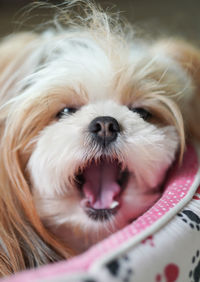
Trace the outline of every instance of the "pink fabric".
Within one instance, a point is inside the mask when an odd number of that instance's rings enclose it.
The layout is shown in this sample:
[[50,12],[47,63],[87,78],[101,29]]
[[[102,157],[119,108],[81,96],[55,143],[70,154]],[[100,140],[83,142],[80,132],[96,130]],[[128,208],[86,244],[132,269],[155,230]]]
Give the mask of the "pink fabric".
[[155,223],[165,215],[181,201],[188,193],[193,183],[198,170],[198,160],[196,152],[192,146],[188,146],[187,150],[184,156],[183,163],[180,168],[176,163],[169,173],[165,186],[164,193],[158,202],[143,215],[122,230],[119,231],[103,241],[91,248],[85,253],[67,261],[64,261],[46,266],[36,270],[27,271],[16,275],[6,280],[7,281],[19,282],[32,281],[43,278],[54,277],[61,274],[86,271],[96,261],[107,253],[111,252],[116,249],[120,248],[122,244],[134,238],[153,224]]

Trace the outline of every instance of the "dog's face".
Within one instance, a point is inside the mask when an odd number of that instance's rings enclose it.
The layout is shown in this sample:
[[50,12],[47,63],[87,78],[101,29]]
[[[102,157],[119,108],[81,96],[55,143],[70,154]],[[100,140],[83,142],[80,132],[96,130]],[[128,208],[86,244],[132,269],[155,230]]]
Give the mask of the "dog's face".
[[[26,172],[39,216],[47,227],[60,238],[74,246],[79,251],[111,233],[123,227],[150,208],[160,196],[163,182],[167,171],[174,160],[177,151],[181,143],[177,125],[174,121],[173,115],[167,107],[170,102],[173,110],[173,100],[166,95],[174,95],[184,87],[185,75],[175,63],[170,67],[171,60],[154,54],[144,46],[145,50],[140,52],[129,49],[129,53],[122,53],[116,58],[108,55],[104,49],[100,47],[89,39],[71,39],[67,38],[58,39],[56,43],[48,42],[45,48],[50,50],[42,66],[23,82],[24,92],[18,99],[18,114],[26,113],[21,122],[25,121],[28,131],[28,141],[22,154],[26,156]],[[173,77],[176,72],[180,72],[178,76]],[[18,119],[16,113],[13,119]],[[38,128],[34,134],[30,133]],[[82,238],[80,247],[78,242]]]
[[[8,260],[5,250],[5,274],[10,273],[10,265],[14,271],[58,260],[62,257],[67,258],[72,255],[72,251],[81,252],[96,242],[128,224],[146,211],[160,198],[168,171],[177,156],[180,162],[184,151],[186,137],[200,140],[199,126],[200,114],[199,107],[200,101],[199,90],[200,51],[187,44],[177,41],[158,41],[151,44],[135,39],[130,43],[126,41],[126,34],[118,35],[110,30],[105,14],[94,15],[94,20],[88,29],[64,30],[54,32],[50,31],[40,34],[19,34],[5,40],[0,46],[0,88],[0,142],[1,147],[0,170],[0,204],[3,227],[0,231],[0,236],[10,255]],[[100,16],[100,29],[95,27]],[[8,264],[10,258],[14,259]]]
[[151,42],[132,36],[132,30],[127,27],[123,29],[118,21],[112,20],[104,13],[95,8],[91,3],[83,5],[85,18],[80,19],[80,14],[69,16],[70,9],[80,1],[69,1],[69,7],[57,13],[70,27],[57,23],[56,28],[39,34],[23,33],[6,38],[0,45],[0,217],[0,249],[2,260],[0,274],[6,275],[21,270],[66,258],[83,251],[93,244],[125,226],[148,210],[161,196],[168,171],[176,158],[181,162],[185,147],[186,138],[199,141],[200,101],[200,53],[198,49],[184,42],[177,40],[163,40]]

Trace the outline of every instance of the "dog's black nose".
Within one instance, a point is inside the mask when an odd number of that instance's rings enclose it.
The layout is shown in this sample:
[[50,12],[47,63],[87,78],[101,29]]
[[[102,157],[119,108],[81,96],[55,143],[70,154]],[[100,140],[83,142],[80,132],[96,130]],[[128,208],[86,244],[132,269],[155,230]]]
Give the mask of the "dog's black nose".
[[116,119],[113,118],[109,116],[101,116],[96,118],[90,123],[89,128],[89,130],[92,134],[96,141],[101,145],[106,146],[110,144],[111,142],[115,141],[117,137],[119,132],[120,132],[120,128],[119,124]]

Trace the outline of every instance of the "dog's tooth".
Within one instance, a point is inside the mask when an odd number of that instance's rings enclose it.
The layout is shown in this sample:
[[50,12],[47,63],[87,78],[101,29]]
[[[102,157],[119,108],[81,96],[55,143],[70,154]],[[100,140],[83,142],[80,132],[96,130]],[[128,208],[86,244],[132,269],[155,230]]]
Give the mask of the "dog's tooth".
[[110,206],[110,209],[113,209],[119,205],[119,202],[115,201],[114,200]]

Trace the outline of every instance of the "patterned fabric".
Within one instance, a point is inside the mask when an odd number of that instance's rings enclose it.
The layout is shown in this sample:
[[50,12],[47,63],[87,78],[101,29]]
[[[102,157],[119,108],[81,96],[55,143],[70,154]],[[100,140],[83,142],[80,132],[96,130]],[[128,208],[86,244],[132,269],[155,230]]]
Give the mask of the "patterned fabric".
[[181,282],[200,282],[200,188],[197,189],[200,183],[200,177],[199,162],[197,157],[197,153],[192,146],[189,146],[185,154],[182,167],[175,163],[168,175],[163,195],[157,203],[143,215],[131,224],[98,244],[83,254],[70,260],[43,267],[37,270],[30,270],[5,280],[11,282],[39,281],[56,282],[62,281],[71,282],[107,282],[105,281],[114,282],[141,282],[145,281],[154,282],[172,282],[176,281]]

